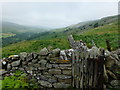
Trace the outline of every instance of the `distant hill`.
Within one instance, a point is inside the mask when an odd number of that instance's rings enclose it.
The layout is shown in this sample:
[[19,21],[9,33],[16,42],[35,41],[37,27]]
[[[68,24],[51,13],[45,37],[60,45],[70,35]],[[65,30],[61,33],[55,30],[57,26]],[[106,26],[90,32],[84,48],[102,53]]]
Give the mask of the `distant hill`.
[[49,30],[45,28],[42,28],[34,27],[21,25],[14,23],[10,22],[2,21],[2,33],[12,33],[16,34],[30,32],[36,32],[34,33],[40,32],[38,33],[43,32]]
[[91,29],[101,26],[103,26],[110,23],[115,22],[118,20],[118,16],[116,14],[115,16],[111,16],[102,18],[97,20],[91,21],[80,22],[80,23],[68,26],[69,27],[61,28],[54,30],[52,31],[58,32],[62,32],[66,34],[70,34],[73,33],[71,34],[76,33],[78,34],[85,30]]

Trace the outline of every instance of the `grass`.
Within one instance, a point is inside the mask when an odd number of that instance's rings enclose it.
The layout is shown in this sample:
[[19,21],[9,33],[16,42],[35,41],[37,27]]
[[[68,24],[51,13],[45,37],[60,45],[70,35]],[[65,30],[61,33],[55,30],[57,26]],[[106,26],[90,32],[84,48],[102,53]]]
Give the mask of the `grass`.
[[0,50],[2,50],[2,57],[7,57],[11,55],[19,54],[21,52],[39,52],[42,48],[46,47],[51,46],[54,48],[66,49],[70,48],[69,43],[67,40],[68,39],[61,39],[55,38],[57,39],[45,40],[38,40],[24,41],[14,44],[12,44],[8,46],[4,47],[1,49]]

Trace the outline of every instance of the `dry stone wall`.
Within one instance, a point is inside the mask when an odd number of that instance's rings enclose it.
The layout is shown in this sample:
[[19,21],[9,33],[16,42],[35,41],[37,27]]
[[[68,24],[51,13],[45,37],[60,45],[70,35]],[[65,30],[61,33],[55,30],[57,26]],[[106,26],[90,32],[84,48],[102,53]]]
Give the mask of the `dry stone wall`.
[[56,49],[51,52],[49,52],[47,48],[43,48],[40,52],[41,53],[29,53],[29,54],[25,52],[23,52],[18,55],[9,56],[8,58],[4,58],[3,60],[7,62],[8,62],[7,66],[2,66],[7,70],[0,73],[4,76],[7,73],[13,72],[17,70],[20,70],[26,73],[27,73],[27,75],[31,76],[31,80],[33,78],[39,83],[40,87],[55,88],[64,88],[62,87],[66,88],[70,87],[72,82],[72,74],[71,70],[72,72],[71,60],[60,60],[58,56],[59,56],[60,50],[61,49]]

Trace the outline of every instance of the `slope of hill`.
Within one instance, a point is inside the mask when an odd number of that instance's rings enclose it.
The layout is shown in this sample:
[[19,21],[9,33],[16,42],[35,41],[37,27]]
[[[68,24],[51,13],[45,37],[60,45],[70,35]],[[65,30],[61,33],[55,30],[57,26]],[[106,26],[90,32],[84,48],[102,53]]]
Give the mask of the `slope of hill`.
[[[53,48],[57,48],[66,49],[70,48],[69,43],[67,40],[67,36],[72,33],[69,34],[64,32],[64,30],[62,31],[55,31],[54,29],[54,31],[42,33],[40,34],[41,36],[37,35],[40,37],[34,38],[34,40],[25,41],[14,44],[8,45],[10,46],[3,47],[2,51],[3,53],[3,57],[8,56],[12,54],[19,54],[21,52],[33,52],[31,51],[39,52],[40,49],[44,47],[52,46]],[[71,34],[74,34],[73,35],[76,40],[80,40],[81,39],[86,42],[89,47],[93,46],[92,45],[91,41],[94,40],[95,44],[99,47],[107,49],[106,48],[106,41],[105,41],[106,39],[110,40],[110,45],[111,43],[112,50],[114,50],[118,48],[118,35],[119,37],[118,28],[118,23],[116,19],[116,21],[114,20],[113,22],[100,26],[90,29],[92,28],[90,28],[86,30],[86,29],[81,32],[77,33],[75,32]]]
[[12,33],[16,34],[20,33],[33,32],[31,33],[36,32],[43,32],[47,30],[48,29],[40,28],[39,28],[27,26],[20,25],[15,23],[9,22],[7,22],[3,21],[2,24],[2,33]]
[[38,34],[43,32],[48,31],[48,28],[40,28],[28,26],[25,26],[14,23],[8,22],[4,22],[3,20],[2,25],[1,30],[2,28],[1,32],[2,31],[0,34],[1,35],[0,38],[2,38],[2,42],[1,40],[2,44],[2,46],[4,46],[14,43],[19,42],[24,40],[28,40],[29,38],[33,38],[38,35]]

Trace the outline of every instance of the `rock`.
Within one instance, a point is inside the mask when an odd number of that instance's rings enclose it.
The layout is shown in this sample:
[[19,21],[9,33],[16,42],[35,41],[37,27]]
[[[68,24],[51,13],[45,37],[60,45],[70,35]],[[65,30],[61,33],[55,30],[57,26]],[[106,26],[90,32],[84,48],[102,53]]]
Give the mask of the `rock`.
[[39,84],[45,87],[51,88],[52,86],[52,84],[46,81],[40,80],[37,82],[41,83]]
[[36,64],[34,63],[37,63],[38,59],[34,59],[33,58],[32,63]]
[[18,69],[18,67],[12,67],[13,72],[14,71]]
[[22,65],[25,65],[29,63],[26,61],[22,61]]
[[70,70],[62,70],[62,73],[66,75],[72,75],[72,71]]
[[48,79],[48,78],[42,75],[41,74],[39,78],[42,80],[43,80],[47,81]]
[[57,82],[57,78],[56,78],[52,76],[53,77],[49,78],[48,82],[53,83]]
[[21,60],[25,60],[25,58],[26,58],[28,54],[26,52],[22,52],[21,54],[20,52],[20,58]]
[[56,49],[54,49],[49,55],[50,58],[59,57],[60,51],[60,49],[58,48]]
[[116,75],[109,70],[107,70],[107,72],[113,79],[117,79]]
[[53,75],[56,77],[62,79],[71,79],[72,76],[64,75]]
[[38,56],[38,54],[34,52],[33,53],[33,57],[35,60]]
[[17,60],[19,61],[15,61],[10,64],[14,67],[15,67],[20,65],[21,61],[22,60]]
[[55,83],[53,84],[54,88],[67,88],[71,86],[70,84],[60,83]]
[[52,74],[61,74],[61,70],[59,69],[49,69],[49,73]]
[[57,66],[58,68],[58,64],[52,64],[52,67],[56,68]]
[[7,66],[7,70],[10,70],[12,68],[11,64],[8,64]]
[[48,51],[46,47],[42,49],[41,50],[39,54],[40,55],[48,55],[49,52]]
[[39,63],[41,67],[45,67],[47,62],[46,60],[40,60]]
[[52,46],[48,46],[47,48],[49,52],[53,50],[53,47]]
[[120,86],[120,80],[113,80],[109,83],[113,86]]
[[59,64],[60,67],[68,67],[72,66],[72,64]]
[[58,79],[59,82],[68,83],[66,84],[71,84],[72,80],[73,79]]
[[27,55],[26,59],[29,63],[30,60],[31,62],[33,58],[33,54],[31,53]]
[[110,69],[115,63],[115,61],[113,57],[112,56],[108,56],[107,58],[106,56],[105,64],[106,68]]
[[72,67],[58,67],[61,69],[72,70]]
[[48,68],[52,68],[52,64],[47,63],[46,66]]
[[24,68],[20,67],[19,70],[24,72]]

